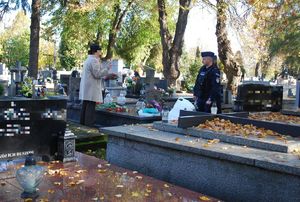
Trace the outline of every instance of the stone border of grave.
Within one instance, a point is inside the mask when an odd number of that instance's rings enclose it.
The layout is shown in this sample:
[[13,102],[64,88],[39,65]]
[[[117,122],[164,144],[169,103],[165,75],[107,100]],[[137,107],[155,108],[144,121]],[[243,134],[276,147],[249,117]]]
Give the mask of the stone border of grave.
[[154,122],[153,127],[158,130],[168,132],[172,132],[177,133],[210,140],[211,139],[218,139],[223,142],[239,145],[243,146],[256,148],[266,150],[287,153],[293,152],[295,149],[300,148],[300,141],[297,142],[296,140],[291,138],[285,141],[279,140],[273,137],[260,138],[256,137],[233,136],[225,133],[209,131],[210,130],[202,130],[194,128],[188,128],[186,129],[180,128],[173,124],[168,124],[160,122]]
[[153,129],[152,125],[138,126],[123,126],[102,128],[101,131],[109,135],[107,150],[107,157],[108,161],[125,168],[136,170],[144,174],[182,186],[196,191],[203,192],[223,200],[234,201],[297,201],[300,197],[300,193],[298,189],[300,185],[300,160],[296,155],[240,146],[221,142],[214,144],[209,144],[207,140],[200,138],[169,132],[165,132]]

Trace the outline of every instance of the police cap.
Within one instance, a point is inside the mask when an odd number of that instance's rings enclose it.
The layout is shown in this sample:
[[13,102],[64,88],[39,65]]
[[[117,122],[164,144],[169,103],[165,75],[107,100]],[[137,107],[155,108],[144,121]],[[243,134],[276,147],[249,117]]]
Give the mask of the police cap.
[[207,51],[209,52],[201,52],[201,56],[204,57],[209,57],[214,58],[215,54],[213,52]]

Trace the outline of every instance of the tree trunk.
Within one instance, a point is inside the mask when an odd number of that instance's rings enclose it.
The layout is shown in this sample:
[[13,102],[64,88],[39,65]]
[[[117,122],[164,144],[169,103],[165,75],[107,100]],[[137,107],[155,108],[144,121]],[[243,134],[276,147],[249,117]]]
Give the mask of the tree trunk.
[[241,69],[237,62],[236,61],[233,53],[231,47],[230,41],[228,38],[228,34],[226,28],[227,16],[226,11],[227,13],[228,6],[225,1],[226,0],[217,0],[217,19],[216,32],[218,47],[218,54],[221,61],[224,66],[224,71],[227,77],[228,81],[227,85],[227,89],[231,90],[234,95],[241,77]]
[[130,8],[134,2],[134,0],[130,0],[132,1],[129,1],[126,7],[122,12],[120,5],[121,4],[116,5],[115,13],[115,17],[109,34],[109,38],[107,47],[107,51],[106,55],[104,59],[107,60],[112,59],[113,55],[113,50],[117,39],[117,35],[121,27],[123,20],[127,13]]
[[258,77],[259,75],[260,66],[260,62],[258,62],[256,63],[255,72],[255,77]]
[[168,86],[176,86],[176,80],[180,77],[179,65],[179,61],[182,54],[182,50],[184,41],[183,39],[187,23],[187,20],[191,3],[191,0],[179,0],[180,7],[179,8],[179,13],[176,25],[176,29],[174,39],[173,38],[169,31],[167,21],[167,17],[165,0],[158,0],[159,21],[160,25],[160,33],[163,52],[162,55],[163,73],[168,82]]
[[42,0],[32,0],[32,7],[31,5],[32,12],[31,17],[30,36],[30,44],[29,63],[29,76],[32,77],[37,78],[38,72],[38,62],[39,52],[40,24],[41,1]]

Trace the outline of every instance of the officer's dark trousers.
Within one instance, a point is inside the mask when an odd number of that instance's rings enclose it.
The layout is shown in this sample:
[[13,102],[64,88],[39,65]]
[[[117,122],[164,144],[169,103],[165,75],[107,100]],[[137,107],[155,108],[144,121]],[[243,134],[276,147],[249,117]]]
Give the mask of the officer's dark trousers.
[[[207,99],[198,99],[197,102],[197,107],[198,109],[196,110],[200,112],[211,113],[211,110],[212,104],[208,105],[209,104],[206,104]],[[220,114],[222,113],[221,104],[221,103],[218,99],[217,104],[217,109],[218,107],[217,113]]]
[[94,125],[95,117],[95,110],[96,102],[91,101],[83,100],[81,111],[80,122],[80,124],[88,126],[92,126]]
[[199,99],[197,100],[197,104],[198,110],[196,111],[202,112],[211,113],[211,105],[207,105],[206,103],[207,99]]

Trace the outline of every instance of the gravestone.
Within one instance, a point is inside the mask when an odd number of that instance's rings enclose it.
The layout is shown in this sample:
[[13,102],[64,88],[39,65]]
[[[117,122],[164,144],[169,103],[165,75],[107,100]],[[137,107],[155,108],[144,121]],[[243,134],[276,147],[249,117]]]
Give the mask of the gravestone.
[[110,67],[109,74],[114,74],[118,75],[118,79],[117,80],[118,82],[122,82],[122,72],[125,65],[124,66],[124,61],[119,59],[113,59],[115,60],[107,61],[102,61],[102,63],[101,63],[103,67],[108,67],[106,68]]
[[40,72],[41,75],[43,79],[52,78],[52,72],[49,70],[44,70]]
[[69,86],[67,85],[69,85],[69,81],[70,75],[68,74],[61,74],[60,77],[60,83],[61,83],[63,87],[65,92],[70,92],[68,90]]
[[1,63],[0,64],[0,80],[2,80],[9,81],[10,79],[10,72],[8,68],[7,68],[5,64]]
[[0,162],[6,160],[11,160],[21,158],[31,153],[44,160],[56,159],[58,152],[58,147],[59,137],[65,136],[66,126],[66,99],[57,98],[39,100],[37,99],[17,98],[19,99],[4,98],[6,99],[0,99]]
[[146,76],[145,80],[146,86],[147,89],[145,90],[152,89],[154,89],[155,80],[154,75],[155,77],[155,70],[149,67],[146,67]]
[[69,86],[68,90],[69,100],[74,103],[80,102],[79,101],[79,97],[80,83],[81,79],[78,74],[74,74],[76,73],[72,74],[69,78]]

